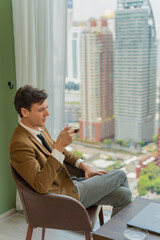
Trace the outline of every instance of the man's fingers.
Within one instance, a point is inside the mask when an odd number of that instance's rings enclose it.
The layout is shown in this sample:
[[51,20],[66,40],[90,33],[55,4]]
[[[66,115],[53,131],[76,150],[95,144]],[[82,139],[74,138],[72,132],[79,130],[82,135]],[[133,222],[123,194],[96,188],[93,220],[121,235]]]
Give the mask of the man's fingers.
[[102,170],[98,172],[104,173],[108,173],[109,171]]
[[64,132],[68,131],[71,127],[69,126],[67,126],[61,131]]

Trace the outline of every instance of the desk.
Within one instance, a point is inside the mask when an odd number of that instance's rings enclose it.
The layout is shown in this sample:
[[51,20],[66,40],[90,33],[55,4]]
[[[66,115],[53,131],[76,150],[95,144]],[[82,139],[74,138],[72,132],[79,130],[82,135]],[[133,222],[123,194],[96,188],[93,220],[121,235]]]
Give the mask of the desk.
[[[146,206],[150,203],[153,202],[157,203],[157,201],[152,200],[140,197],[139,197],[126,206],[126,207],[119,212],[101,227],[93,234],[93,240],[126,240],[123,235],[124,232],[127,227],[126,223],[132,218]],[[154,240],[160,240],[160,235],[157,235],[149,232],[149,238],[147,239]]]

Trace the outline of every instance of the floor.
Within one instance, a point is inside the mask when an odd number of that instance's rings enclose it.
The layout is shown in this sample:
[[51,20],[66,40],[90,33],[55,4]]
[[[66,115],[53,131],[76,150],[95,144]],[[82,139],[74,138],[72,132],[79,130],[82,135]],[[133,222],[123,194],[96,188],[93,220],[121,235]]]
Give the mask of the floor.
[[[27,225],[24,216],[21,214],[16,213],[5,221],[1,223],[0,224],[0,240],[25,240],[27,229]],[[84,240],[84,236],[83,233],[79,232],[74,232],[61,230],[47,229],[46,231],[45,240]],[[36,228],[38,229],[34,229],[33,234],[32,240],[41,240],[41,228]],[[109,220],[111,212],[112,211],[106,210],[104,212],[104,218],[105,222]],[[99,228],[99,223],[97,219],[97,221],[94,230],[94,231]]]

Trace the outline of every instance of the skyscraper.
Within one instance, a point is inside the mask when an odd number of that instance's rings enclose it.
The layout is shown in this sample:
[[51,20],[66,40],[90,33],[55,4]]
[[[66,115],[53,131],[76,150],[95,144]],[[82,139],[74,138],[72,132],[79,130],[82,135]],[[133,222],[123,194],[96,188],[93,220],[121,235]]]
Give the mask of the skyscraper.
[[68,33],[67,51],[68,52],[67,57],[67,75],[66,82],[71,82],[78,83],[79,85],[80,81],[80,38],[81,32],[85,31],[86,27],[82,27],[78,26],[79,27],[72,27]]
[[67,31],[68,33],[73,25],[73,0],[67,0]]
[[154,134],[155,105],[156,91],[156,35],[154,19],[149,0],[118,0],[118,8],[116,12],[115,26],[116,32],[114,63],[114,101],[115,123],[115,139],[130,140],[137,142],[144,141],[151,141]]
[[107,20],[103,19],[96,21],[95,19],[91,19],[89,23],[89,30],[84,31],[80,35],[80,63],[81,85],[81,118],[79,122],[80,124],[80,131],[79,138],[85,140],[94,141],[98,142],[108,137],[112,137],[114,134],[113,104],[113,37],[107,25]]

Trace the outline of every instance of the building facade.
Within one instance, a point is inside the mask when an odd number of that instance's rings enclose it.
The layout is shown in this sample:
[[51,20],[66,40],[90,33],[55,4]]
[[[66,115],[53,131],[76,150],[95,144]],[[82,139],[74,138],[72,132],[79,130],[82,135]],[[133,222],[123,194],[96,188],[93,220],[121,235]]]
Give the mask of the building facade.
[[67,0],[67,31],[68,33],[71,29],[73,25],[73,0]]
[[113,36],[109,29],[107,25],[107,20],[103,19],[97,21],[93,19],[89,20],[89,29],[85,31],[80,34],[80,63],[81,85],[81,117],[79,122],[80,124],[80,131],[79,138],[85,140],[98,142],[104,139],[109,137],[113,137],[114,133],[113,103]]
[[86,27],[82,27],[78,26],[79,27],[72,27],[68,33],[67,51],[67,75],[66,82],[73,82],[77,84],[80,84],[80,47],[80,39],[81,33],[85,31]]
[[115,124],[115,139],[121,139],[126,141],[131,140],[135,142],[148,141],[152,140],[154,133],[154,123],[156,106],[155,102],[156,96],[156,41],[156,37],[155,24],[149,0],[118,0],[118,8],[116,12],[115,22],[116,36],[114,54],[114,102]]

